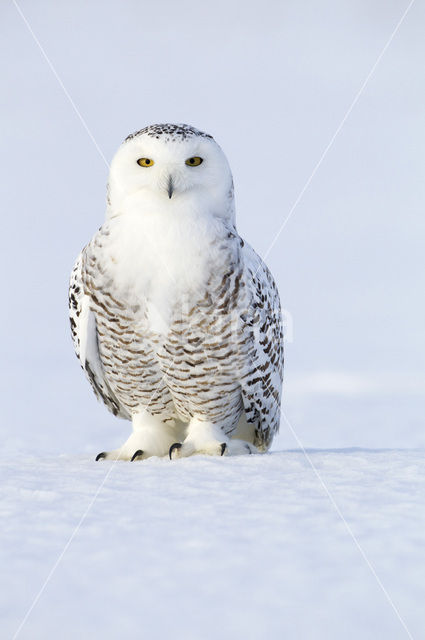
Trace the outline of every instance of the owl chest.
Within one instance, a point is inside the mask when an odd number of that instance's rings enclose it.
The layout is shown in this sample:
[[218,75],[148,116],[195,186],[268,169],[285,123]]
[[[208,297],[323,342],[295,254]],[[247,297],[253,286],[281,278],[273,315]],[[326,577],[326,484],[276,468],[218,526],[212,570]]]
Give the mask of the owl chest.
[[131,306],[148,303],[151,319],[155,314],[155,310],[169,321],[174,307],[189,298],[193,300],[204,290],[208,282],[217,272],[224,271],[235,258],[234,243],[230,240],[224,227],[218,226],[209,218],[197,218],[194,212],[190,216],[186,211],[182,216],[174,215],[170,217],[161,214],[151,216],[125,215],[102,228],[95,238],[93,245],[89,250],[101,272],[104,283],[117,296]]

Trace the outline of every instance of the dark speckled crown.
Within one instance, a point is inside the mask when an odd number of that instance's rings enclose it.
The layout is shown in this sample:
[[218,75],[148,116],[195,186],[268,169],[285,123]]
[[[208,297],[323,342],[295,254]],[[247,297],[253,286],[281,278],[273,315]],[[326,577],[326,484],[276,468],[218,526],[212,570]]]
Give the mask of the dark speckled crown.
[[212,139],[212,136],[197,129],[189,125],[183,124],[169,124],[157,124],[151,125],[129,135],[125,140],[126,141],[132,140],[134,138],[142,135],[146,135],[158,139],[163,138],[165,142],[172,141],[172,142],[177,141],[185,140],[192,137],[203,137]]

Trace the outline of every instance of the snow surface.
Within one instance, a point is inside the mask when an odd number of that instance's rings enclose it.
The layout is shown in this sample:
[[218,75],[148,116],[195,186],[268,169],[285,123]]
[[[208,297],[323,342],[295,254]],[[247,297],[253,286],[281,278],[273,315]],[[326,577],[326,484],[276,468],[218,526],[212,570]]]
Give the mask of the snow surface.
[[[409,638],[303,452],[289,449],[267,455],[232,458],[197,457],[176,461],[155,458],[139,463],[95,463],[85,457],[64,455],[57,458],[21,456],[18,460],[3,459],[0,482],[2,498],[2,638],[12,637],[83,515],[88,513],[18,636],[23,638],[134,637],[185,639],[331,638]],[[307,451],[309,456],[415,639],[425,637],[424,585],[425,557],[423,550],[425,472],[424,451],[351,449]]]

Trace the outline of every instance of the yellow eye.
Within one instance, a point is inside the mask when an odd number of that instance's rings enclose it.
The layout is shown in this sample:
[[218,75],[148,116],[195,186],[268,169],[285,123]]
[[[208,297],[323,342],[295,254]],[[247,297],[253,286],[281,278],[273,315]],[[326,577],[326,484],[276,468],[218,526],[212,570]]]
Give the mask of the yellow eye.
[[150,167],[154,165],[154,161],[152,159],[146,158],[141,158],[137,160],[137,162],[138,164],[143,167]]
[[186,165],[191,166],[199,166],[203,161],[204,160],[200,157],[190,157],[192,158],[188,158],[185,162]]

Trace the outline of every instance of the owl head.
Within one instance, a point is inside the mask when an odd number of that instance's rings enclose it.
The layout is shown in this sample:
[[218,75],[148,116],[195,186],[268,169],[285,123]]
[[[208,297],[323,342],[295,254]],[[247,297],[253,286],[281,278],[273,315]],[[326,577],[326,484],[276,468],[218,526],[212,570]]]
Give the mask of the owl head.
[[211,136],[191,126],[183,124],[159,124],[149,126],[128,136],[118,150],[111,164],[108,188],[108,210],[111,215],[122,214],[129,210],[141,210],[154,207],[164,210],[168,207],[169,211],[190,207],[192,210],[197,207],[218,217],[234,219],[232,175],[226,158],[220,147]]

